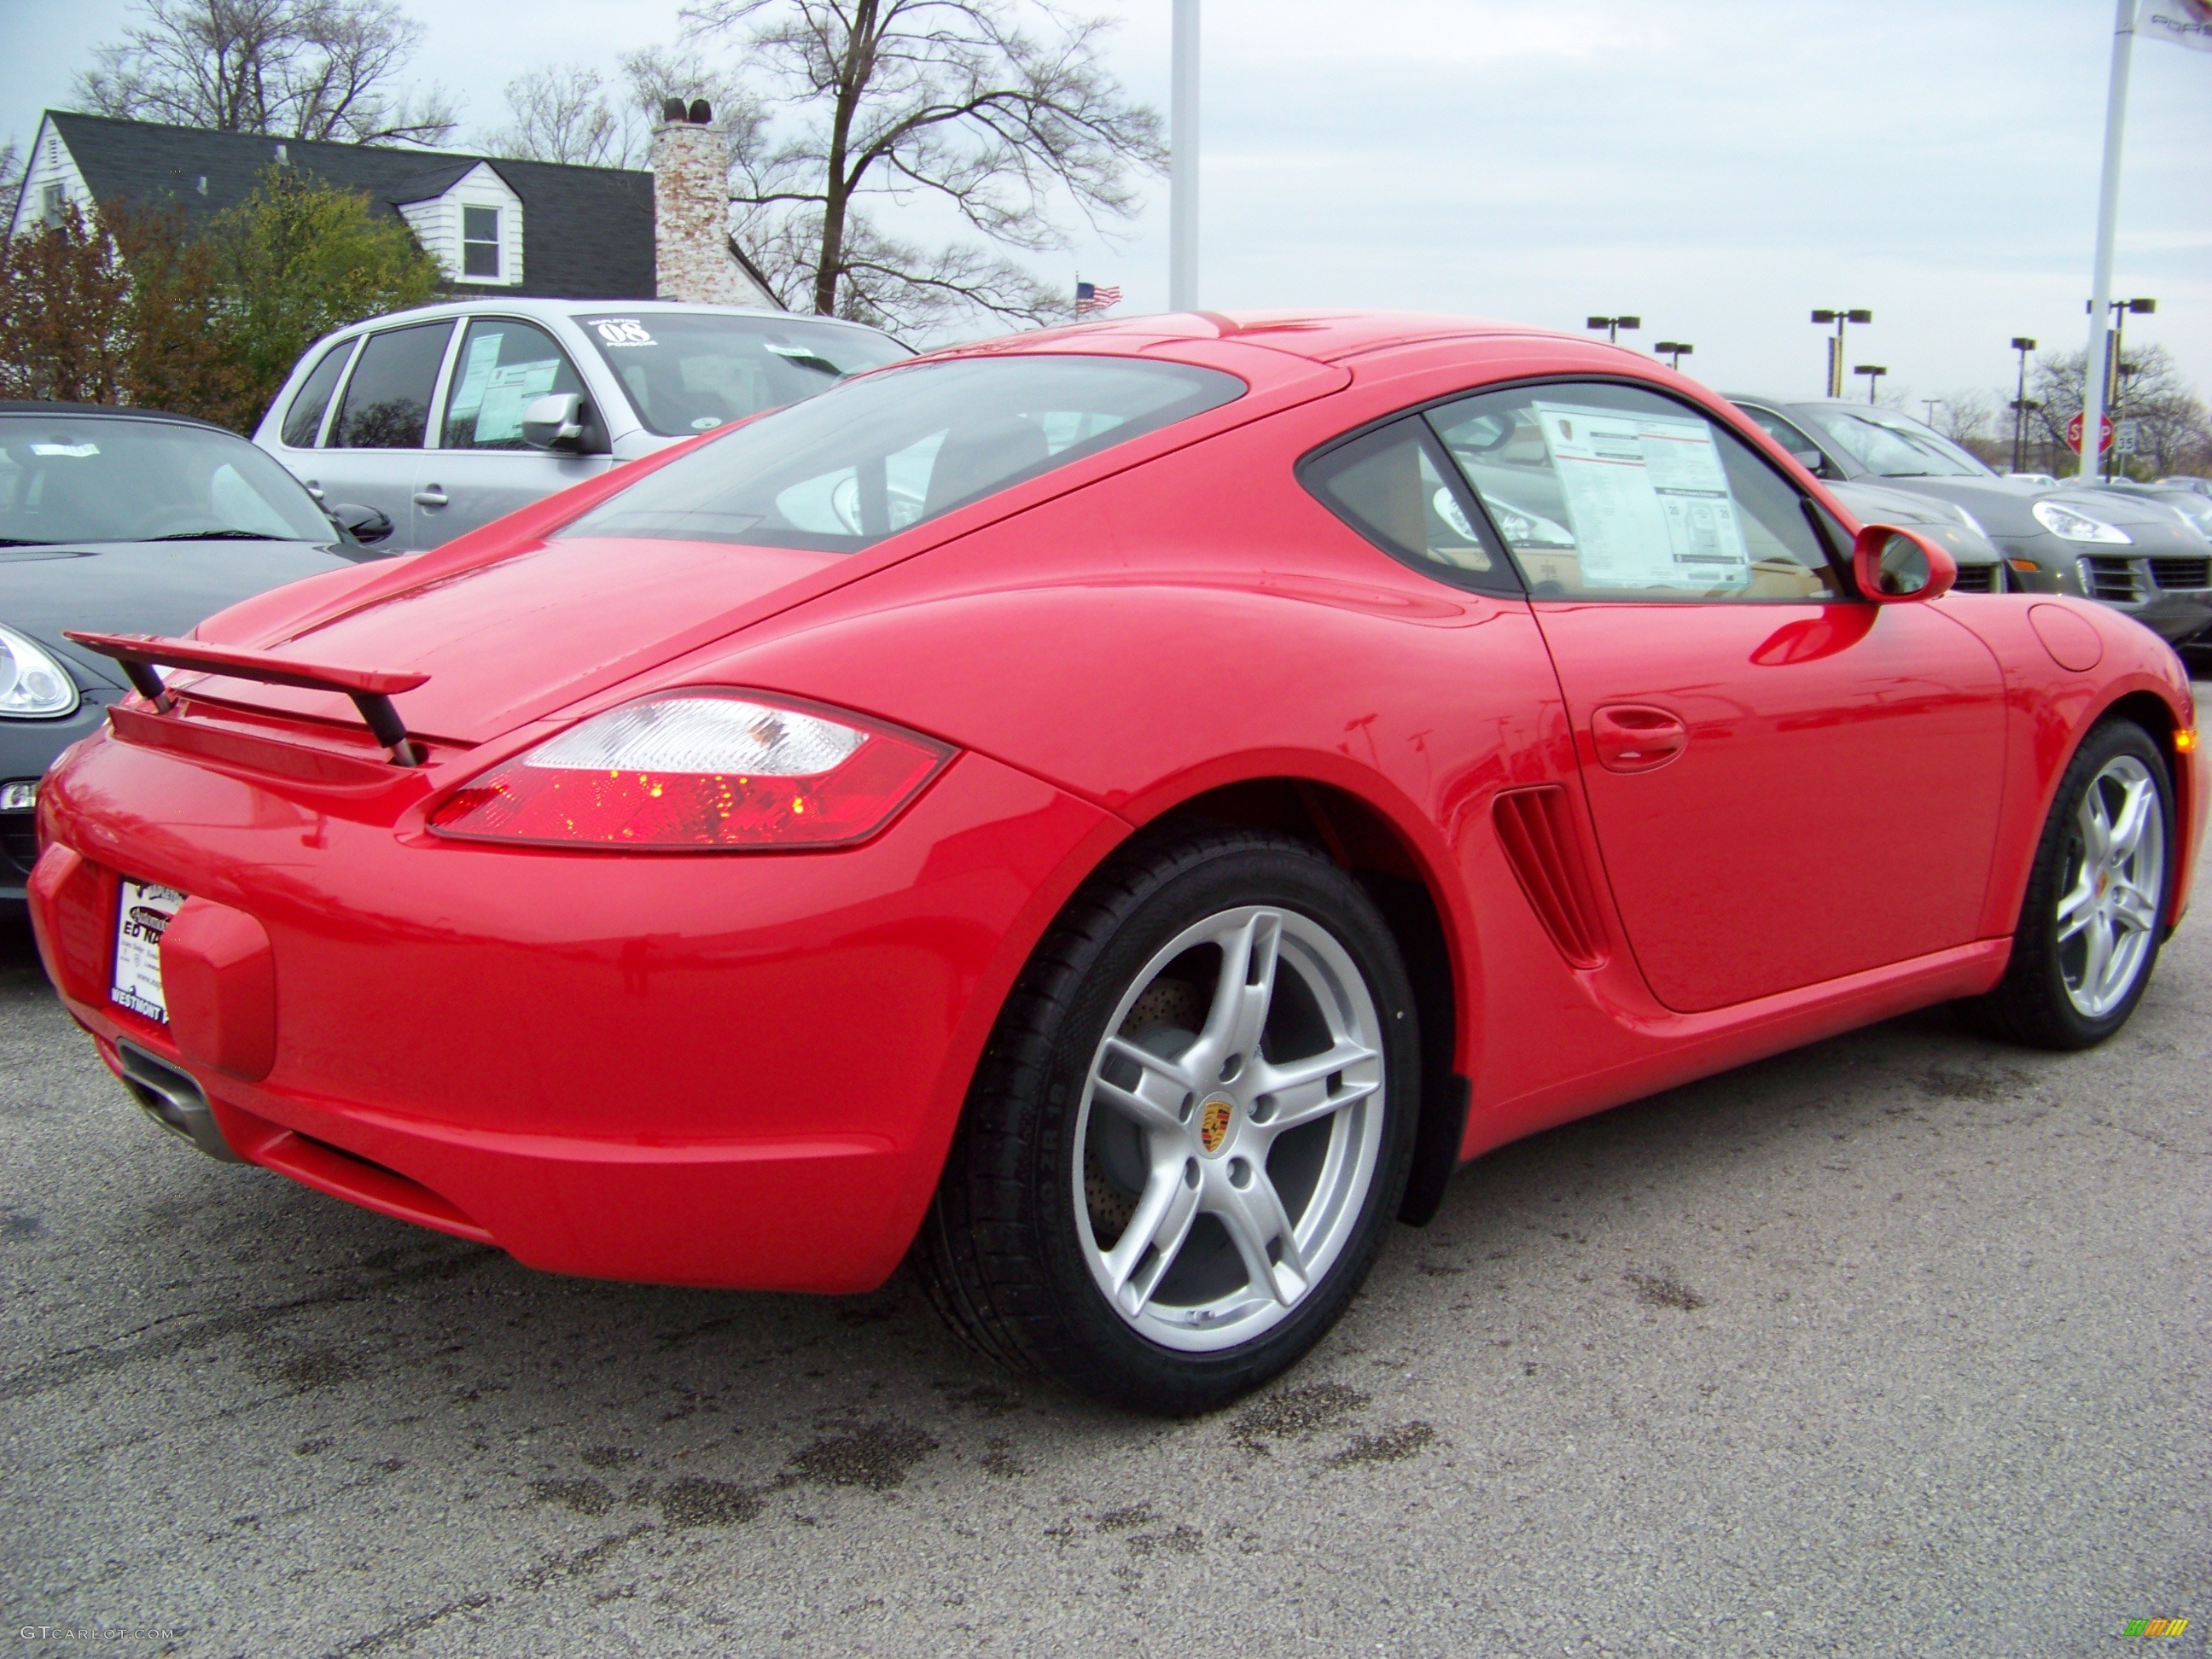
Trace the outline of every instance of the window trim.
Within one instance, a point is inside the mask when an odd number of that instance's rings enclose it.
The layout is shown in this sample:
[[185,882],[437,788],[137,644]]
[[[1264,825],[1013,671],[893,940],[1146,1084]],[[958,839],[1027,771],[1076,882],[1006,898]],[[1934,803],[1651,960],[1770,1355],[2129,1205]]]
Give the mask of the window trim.
[[[460,268],[459,281],[465,282],[477,280],[497,284],[509,281],[503,269],[503,249],[505,229],[501,204],[459,202]],[[468,233],[468,216],[472,212],[487,212],[492,216],[493,226],[490,239],[471,238]],[[471,272],[467,266],[471,246],[488,246],[492,250],[493,269],[489,272]]]
[[[1823,526],[1823,506],[1774,464],[1756,441],[1747,436],[1737,422],[1677,392],[1638,377],[1600,373],[1558,372],[1522,376],[1466,387],[1402,407],[1335,436],[1300,457],[1294,468],[1301,476],[1307,463],[1335,447],[1408,416],[1419,416],[1440,449],[1445,447],[1427,417],[1431,410],[1477,396],[1549,386],[1602,384],[1640,391],[1678,405],[1729,432],[1797,499],[1818,543],[1826,550],[1839,592],[1817,599],[1751,599],[1686,598],[1680,600],[1589,595],[1537,598],[1527,585],[1525,574],[1507,549],[1507,563],[1519,585],[1516,592],[1533,604],[1630,604],[1665,605],[1873,603],[1857,591],[1846,554],[1839,553]],[[1479,526],[1502,547],[1505,541],[1471,485],[1465,493],[1476,498]],[[1450,475],[1462,485],[1468,482],[1454,461]]]

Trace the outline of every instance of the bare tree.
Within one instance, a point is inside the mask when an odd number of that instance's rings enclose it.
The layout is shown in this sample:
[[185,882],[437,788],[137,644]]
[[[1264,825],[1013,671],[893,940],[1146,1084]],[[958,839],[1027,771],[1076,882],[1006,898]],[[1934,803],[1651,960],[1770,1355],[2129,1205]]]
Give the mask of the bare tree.
[[866,209],[874,204],[935,200],[996,247],[1031,253],[1070,246],[1059,211],[1071,206],[1096,228],[1131,217],[1139,206],[1134,174],[1164,165],[1157,113],[1127,100],[1097,55],[1108,21],[1070,15],[1047,0],[697,0],[684,14],[696,37],[736,36],[763,85],[772,115],[757,147],[737,146],[733,197],[743,210],[742,233],[791,307],[924,331],[965,313],[1038,323],[1066,314],[1067,299],[1006,255],[971,243],[927,248],[886,234]]
[[0,202],[11,214],[16,206],[27,171],[27,164],[18,141],[9,138],[0,149]]
[[580,64],[531,71],[509,82],[504,90],[510,119],[479,141],[494,155],[594,166],[635,167],[643,164],[649,152],[652,120],[665,98],[707,99],[732,131],[736,148],[749,155],[757,151],[760,112],[735,81],[688,51],[653,46],[623,57],[618,88],[592,64]]
[[630,167],[635,163],[632,136],[622,116],[608,104],[604,77],[588,64],[532,70],[508,82],[505,89],[510,123],[480,142],[495,155],[603,167]]
[[457,123],[450,102],[434,85],[411,100],[397,95],[395,85],[421,40],[422,26],[401,12],[394,0],[143,0],[138,20],[121,41],[96,50],[94,68],[77,77],[76,95],[86,106],[103,114],[225,131],[368,143],[434,143],[448,137]]
[[[2212,422],[2205,403],[2185,380],[2169,350],[2159,344],[2137,345],[2126,343],[2118,363],[2119,391],[2109,414],[2112,420],[2136,422],[2137,449],[2131,461],[2123,462],[2132,471],[2154,477],[2175,471],[2212,446]],[[2067,425],[2083,410],[2086,350],[2069,354],[2046,353],[2034,360],[2029,396],[2041,405],[2032,416],[2049,456],[2069,471],[2075,458],[2063,437]]]

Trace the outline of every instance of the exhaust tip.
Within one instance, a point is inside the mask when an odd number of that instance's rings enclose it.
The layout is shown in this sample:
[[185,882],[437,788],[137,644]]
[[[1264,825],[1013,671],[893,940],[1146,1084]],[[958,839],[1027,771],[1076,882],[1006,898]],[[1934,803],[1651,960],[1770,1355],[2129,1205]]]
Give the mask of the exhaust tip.
[[189,1074],[127,1041],[117,1042],[125,1087],[139,1106],[162,1127],[186,1139],[210,1156],[226,1162],[243,1163],[225,1140],[202,1088]]

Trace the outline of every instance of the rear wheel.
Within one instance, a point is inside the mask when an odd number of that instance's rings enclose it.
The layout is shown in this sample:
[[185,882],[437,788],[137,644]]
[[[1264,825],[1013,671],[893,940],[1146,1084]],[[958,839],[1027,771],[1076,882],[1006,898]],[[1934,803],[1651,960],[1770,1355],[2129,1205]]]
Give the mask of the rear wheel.
[[1419,1091],[1417,1035],[1411,990],[1393,938],[1366,893],[1319,853],[1283,836],[1220,829],[1141,842],[1116,858],[1071,904],[1024,971],[987,1051],[915,1256],[925,1281],[955,1327],[1000,1360],[1137,1409],[1182,1414],[1223,1403],[1291,1364],[1334,1323],[1364,1276],[1406,1182]]
[[2150,736],[2130,720],[2112,718],[2091,730],[2062,780],[2039,850],[2005,979],[1981,1003],[1981,1011],[2000,1034],[2033,1046],[2074,1050],[2102,1042],[2126,1024],[2149,980],[2162,943],[2172,864],[2173,817],[2169,776],[2163,754]]

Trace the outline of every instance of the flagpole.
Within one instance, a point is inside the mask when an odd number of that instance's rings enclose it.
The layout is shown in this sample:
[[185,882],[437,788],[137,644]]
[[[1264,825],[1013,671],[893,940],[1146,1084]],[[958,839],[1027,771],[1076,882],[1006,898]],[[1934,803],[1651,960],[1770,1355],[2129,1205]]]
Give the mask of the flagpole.
[[1175,311],[1194,310],[1198,304],[1198,204],[1200,0],[1173,0],[1170,131],[1170,185],[1169,309]]
[[2104,139],[2089,339],[2086,360],[2081,455],[2077,477],[2094,479],[2100,470],[2106,374],[2106,362],[2122,149],[2137,0],[2118,0]]

